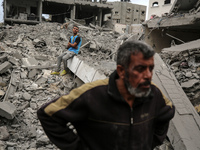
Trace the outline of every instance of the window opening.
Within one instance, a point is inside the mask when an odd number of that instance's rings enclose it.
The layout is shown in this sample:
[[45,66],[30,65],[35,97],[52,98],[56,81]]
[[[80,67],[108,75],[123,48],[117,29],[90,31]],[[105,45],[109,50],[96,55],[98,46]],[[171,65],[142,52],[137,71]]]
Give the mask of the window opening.
[[158,6],[158,2],[154,2],[153,4],[152,2],[152,7],[154,7]]
[[171,0],[165,0],[164,3],[165,4],[170,4],[171,2]]

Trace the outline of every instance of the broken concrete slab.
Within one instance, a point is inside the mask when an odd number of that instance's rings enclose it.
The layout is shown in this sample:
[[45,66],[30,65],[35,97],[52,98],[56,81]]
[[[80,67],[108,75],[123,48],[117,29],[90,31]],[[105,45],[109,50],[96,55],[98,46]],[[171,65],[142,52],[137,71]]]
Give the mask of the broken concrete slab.
[[20,53],[16,51],[16,52],[13,53],[13,57],[17,58],[17,59],[21,60],[23,57]]
[[9,57],[8,60],[8,61],[14,65],[18,66],[19,64],[17,60],[13,57]]
[[3,63],[0,65],[0,74],[7,72],[7,70],[11,68],[12,66],[12,64],[7,61]]
[[34,58],[22,58],[22,62],[24,66],[28,67],[33,66],[37,66],[38,65],[38,61]]
[[31,96],[28,92],[24,92],[22,96],[23,99],[28,101],[31,100]]
[[2,90],[0,90],[0,96],[4,96],[5,94],[6,93]]
[[85,83],[91,82],[97,80],[101,79],[105,79],[106,77],[106,76],[102,74],[96,69],[88,65],[88,64],[81,60],[77,57],[76,56],[74,57],[73,58],[68,60],[68,68],[77,76]]
[[176,110],[175,112],[175,116],[170,123],[170,127],[168,132],[168,136],[174,148],[175,149],[180,150],[178,149],[187,150],[195,150],[199,148],[200,146],[199,140],[200,138],[200,117],[196,111],[188,98],[181,87],[180,86],[174,75],[168,68],[162,60],[158,54],[156,54],[154,58],[155,58],[155,66],[154,70],[153,81],[161,90],[166,97],[172,101],[175,106]]
[[4,101],[5,102],[0,102],[0,116],[4,117],[8,119],[13,119],[15,117],[16,113],[16,108],[12,103]]
[[7,61],[7,57],[8,56],[4,55],[0,57],[0,63],[2,63],[6,61]]
[[4,141],[8,140],[9,136],[10,136],[8,130],[6,126],[1,126],[0,129],[0,134],[1,132],[0,136],[0,140]]
[[38,73],[37,69],[31,69],[28,73],[28,78],[32,78],[36,76],[39,72]]
[[0,150],[2,150],[6,149],[6,145],[5,142],[4,142],[0,140]]
[[36,55],[33,57],[38,60],[48,60],[48,56]]
[[168,51],[166,52],[170,51],[177,52],[182,52],[183,51],[196,49],[200,48],[200,39],[196,40],[182,44],[173,46],[169,48],[165,48],[161,51]]
[[190,80],[186,82],[181,83],[181,87],[184,88],[190,88],[194,86],[195,84],[199,83],[199,80],[195,79],[191,79],[193,80]]

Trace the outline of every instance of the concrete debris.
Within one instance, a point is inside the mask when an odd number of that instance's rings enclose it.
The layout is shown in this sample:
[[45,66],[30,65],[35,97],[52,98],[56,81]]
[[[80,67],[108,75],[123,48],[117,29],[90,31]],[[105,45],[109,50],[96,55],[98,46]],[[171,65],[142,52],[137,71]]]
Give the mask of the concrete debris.
[[27,92],[25,92],[24,94],[23,92],[22,98],[25,100],[29,101],[31,99],[31,95]]
[[0,140],[4,141],[8,140],[8,139],[10,135],[9,134],[6,126],[1,126],[0,129],[0,134],[1,132],[0,139]]
[[[0,97],[0,106],[1,126],[6,127],[7,134],[1,134],[0,139],[0,149],[7,149],[11,150],[20,149],[27,149],[31,150],[42,149],[58,149],[49,140],[46,136],[40,125],[36,115],[36,112],[39,107],[46,102],[64,94],[69,93],[70,90],[83,84],[83,80],[77,76],[76,78],[69,70],[66,76],[58,76],[50,75],[51,72],[56,65],[58,56],[66,49],[69,38],[72,34],[73,25],[77,22],[71,21],[67,23],[67,28],[62,27],[62,24],[56,23],[42,23],[35,25],[26,25],[24,24],[11,26],[7,25],[0,34],[3,35],[0,45]],[[79,55],[76,56],[78,63],[83,70],[80,71],[76,69],[78,67],[76,63],[74,72],[75,74],[80,73],[83,77],[87,77],[86,82],[91,81],[88,77],[94,80],[98,79],[99,77],[104,78],[110,74],[115,67],[115,63],[113,60],[116,56],[116,50],[122,42],[131,37],[131,34],[120,34],[102,27],[92,25],[88,27],[78,24],[80,32],[79,33],[83,40]],[[89,70],[83,68],[85,63],[87,66],[91,66],[97,70],[91,70],[92,76],[85,76]],[[7,120],[12,118],[12,124]],[[2,141],[6,138],[6,142]]]
[[4,142],[0,140],[0,150],[4,150],[6,147],[5,142]]
[[12,67],[11,63],[10,63],[7,61],[3,63],[0,65],[0,74],[2,74],[6,72],[8,72],[6,71]]
[[31,66],[37,66],[38,64],[37,60],[34,58],[22,58],[22,62],[24,66],[28,67]]
[[[129,39],[138,39],[137,35],[127,34],[122,34],[96,26],[91,24],[91,28],[85,26],[79,25],[79,34],[83,40],[79,55],[76,56],[71,62],[75,67],[64,76],[58,76],[50,75],[52,69],[56,66],[57,58],[66,49],[69,38],[72,34],[72,29],[75,22],[71,22],[67,23],[67,28],[62,27],[62,24],[56,23],[41,23],[33,26],[29,26],[24,24],[11,26],[6,26],[3,32],[5,33],[1,43],[0,55],[3,59],[0,62],[0,66],[6,62],[7,68],[0,69],[2,73],[0,77],[0,89],[2,92],[0,99],[4,101],[0,103],[0,114],[2,122],[0,125],[6,126],[9,137],[6,142],[0,140],[0,149],[6,149],[13,150],[17,149],[24,150],[48,149],[57,150],[56,146],[51,143],[45,134],[37,118],[36,113],[37,109],[47,102],[69,92],[70,90],[83,84],[83,82],[88,82],[109,76],[114,69],[116,64],[115,63],[116,51],[120,44]],[[91,76],[87,76],[87,72],[91,72]],[[85,79],[79,78],[78,73]],[[12,123],[11,123],[6,119],[12,119]],[[88,66],[95,68],[90,70]],[[78,76],[76,78],[72,73],[72,72]],[[1,53],[2,48],[4,51]]]
[[8,119],[13,119],[15,116],[15,110],[16,110],[14,105],[12,103],[6,102],[0,102],[0,116],[4,117]]
[[181,86],[190,100],[194,106],[196,106],[200,104],[200,56],[200,52],[199,50],[200,46],[199,42],[200,40],[195,40],[197,41],[194,41],[182,44],[168,48],[164,48],[160,54],[160,55],[165,62],[168,65],[175,75]]

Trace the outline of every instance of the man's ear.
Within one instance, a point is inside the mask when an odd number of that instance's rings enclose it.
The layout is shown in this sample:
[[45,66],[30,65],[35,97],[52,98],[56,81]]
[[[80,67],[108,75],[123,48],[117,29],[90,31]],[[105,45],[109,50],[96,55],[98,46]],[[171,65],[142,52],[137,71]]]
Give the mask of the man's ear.
[[125,68],[121,65],[117,65],[117,72],[119,76],[119,78],[124,79],[125,77]]

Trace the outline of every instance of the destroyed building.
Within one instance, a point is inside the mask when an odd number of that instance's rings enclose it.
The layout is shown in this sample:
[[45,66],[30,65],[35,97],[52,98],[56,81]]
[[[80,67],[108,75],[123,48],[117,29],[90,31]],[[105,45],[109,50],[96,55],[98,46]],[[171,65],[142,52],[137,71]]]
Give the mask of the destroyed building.
[[[146,31],[144,36],[132,34],[121,34],[111,31],[107,32],[101,28],[93,26],[89,27],[79,25],[80,31],[80,36],[84,39],[82,48],[78,56],[69,61],[69,68],[73,74],[62,77],[49,75],[54,66],[55,67],[56,58],[66,47],[66,43],[70,35],[74,22],[69,23],[67,30],[61,29],[61,24],[57,23],[40,23],[35,26],[28,26],[23,24],[12,26],[8,25],[1,29],[0,38],[1,41],[0,46],[0,95],[1,102],[0,109],[1,120],[0,125],[0,149],[5,149],[14,150],[12,149],[29,150],[36,149],[41,150],[46,149],[48,150],[57,149],[48,139],[41,127],[36,116],[36,111],[41,105],[54,98],[67,93],[72,89],[84,83],[107,77],[113,69],[116,50],[120,44],[127,40],[144,38],[160,55],[155,54],[155,67],[153,80],[168,98],[172,100],[176,107],[176,113],[175,117],[171,123],[168,136],[173,147],[167,148],[165,144],[163,149],[172,149],[195,150],[199,148],[200,130],[199,131],[200,123],[199,116],[187,98],[195,95],[199,87],[199,39],[199,11],[199,2],[196,1],[195,6],[190,6],[190,1],[185,2],[187,10],[178,5],[182,1],[178,1],[173,6],[174,9],[170,16],[162,18],[155,18],[146,22]],[[187,91],[195,93],[188,96]]]
[[[197,112],[199,109],[195,110],[194,107],[197,108],[200,103],[200,91],[199,87],[200,83],[199,67],[200,65],[199,61],[200,47],[199,41],[200,37],[200,11],[200,0],[194,0],[193,1],[187,0],[175,0],[170,10],[167,14],[160,17],[154,17],[147,21],[142,25],[146,26],[144,40],[154,48],[156,52],[160,55],[165,63],[158,63],[159,69],[155,68],[155,74],[163,85],[162,84],[161,88],[165,95],[171,99],[174,104],[176,108],[175,118],[171,122],[168,134],[168,136],[174,149],[199,149],[200,145],[199,146],[200,122],[200,118]],[[175,81],[177,78],[178,82]]]
[[56,23],[43,23],[35,25],[25,25],[25,24],[10,26],[8,25],[3,28],[0,33],[1,37],[0,48],[0,116],[0,149],[26,150],[30,149],[47,150],[56,149],[56,147],[50,142],[39,124],[36,114],[37,109],[43,104],[61,95],[69,93],[71,89],[81,85],[85,82],[90,82],[108,76],[112,70],[112,68],[115,64],[114,61],[109,60],[114,56],[117,45],[117,43],[128,38],[129,36],[121,35],[115,32],[107,32],[94,28],[79,25],[80,30],[79,35],[85,39],[83,42],[79,55],[72,60],[72,63],[69,62],[69,67],[75,75],[69,73],[65,77],[49,75],[55,66],[58,55],[64,50],[71,34],[74,23],[71,21],[66,29],[61,28],[62,24]]
[[[115,59],[117,47],[124,41],[134,39],[138,39],[141,37],[131,34],[121,34],[111,31],[104,31],[100,28],[90,27],[79,25],[80,30],[79,35],[85,39],[83,43],[79,54],[69,61],[68,66],[72,73],[69,73],[65,76],[55,76],[50,74],[55,65],[57,57],[62,51],[66,49],[66,44],[69,39],[74,22],[70,20],[67,29],[61,28],[63,24],[55,23],[42,23],[35,25],[25,25],[25,24],[10,26],[8,25],[1,29],[0,56],[1,58],[0,67],[0,130],[1,134],[0,139],[0,149],[19,150],[55,150],[57,149],[49,140],[45,134],[36,116],[36,111],[45,103],[61,95],[69,93],[70,90],[85,83],[108,77],[110,73],[114,70],[116,65]],[[165,141],[166,145],[170,146],[169,142]]]
[[156,16],[160,17],[162,16],[166,16],[169,12],[172,7],[175,0],[149,0],[148,16],[147,19],[150,19]]
[[112,2],[113,6],[112,15],[112,20],[116,23],[124,24],[127,25],[136,24],[140,24],[145,21],[146,15],[146,6],[134,4],[126,2]]
[[4,0],[3,4],[4,10],[4,22],[7,23],[17,23],[36,24],[42,21],[42,14],[46,14],[51,15],[51,20],[54,22],[64,23],[65,22],[65,18],[77,19],[78,20],[83,20],[85,24],[88,24],[92,22],[93,24],[101,26],[103,23],[105,14],[107,14],[111,13],[111,9],[114,7],[110,4],[107,4],[105,1],[101,0],[98,3],[97,0],[92,1],[84,0],[51,0],[18,0]]

